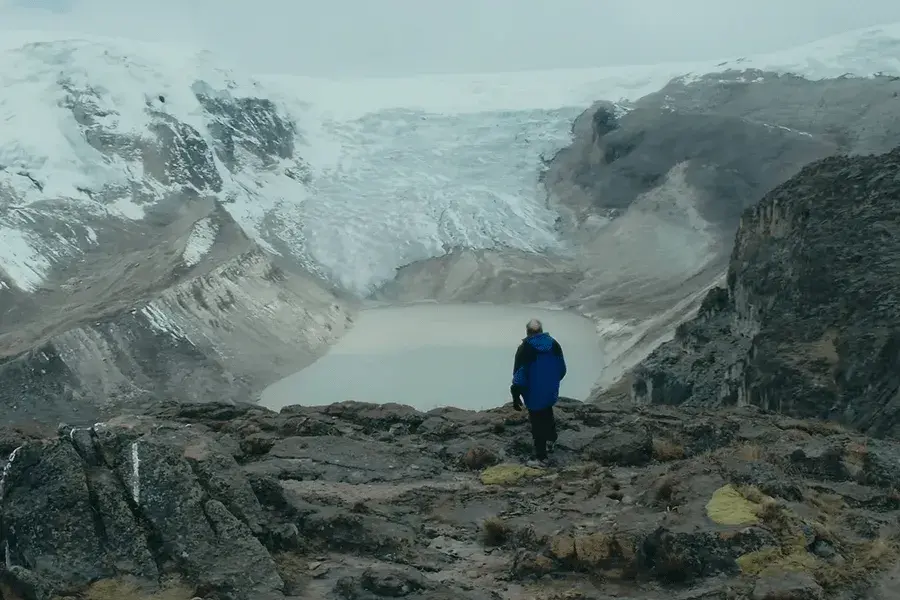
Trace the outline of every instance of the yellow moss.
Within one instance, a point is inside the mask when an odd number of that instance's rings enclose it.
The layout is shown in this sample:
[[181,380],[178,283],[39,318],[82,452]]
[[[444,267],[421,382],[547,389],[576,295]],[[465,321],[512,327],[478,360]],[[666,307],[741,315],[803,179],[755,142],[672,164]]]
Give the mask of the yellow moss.
[[154,593],[146,593],[133,583],[123,579],[106,579],[95,582],[88,588],[83,596],[84,600],[190,600],[195,597],[191,590],[179,584],[174,584]]
[[481,477],[482,483],[486,485],[514,485],[524,478],[530,478],[539,476],[543,474],[543,470],[520,465],[506,464],[501,464],[489,468],[482,472]]
[[771,570],[802,572],[810,573],[814,571],[818,563],[815,557],[803,549],[793,549],[787,552],[775,547],[769,547],[740,556],[736,561],[742,572],[751,575],[758,575]]
[[724,525],[737,525],[759,523],[758,512],[760,505],[747,499],[732,485],[728,484],[718,489],[706,505],[707,514],[714,522]]

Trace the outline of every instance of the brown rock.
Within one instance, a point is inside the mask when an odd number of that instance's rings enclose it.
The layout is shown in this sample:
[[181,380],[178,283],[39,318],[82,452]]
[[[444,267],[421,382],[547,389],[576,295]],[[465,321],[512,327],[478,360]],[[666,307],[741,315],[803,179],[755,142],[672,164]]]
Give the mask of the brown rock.
[[585,446],[584,451],[587,458],[608,465],[631,466],[640,466],[649,463],[653,458],[653,440],[646,428],[639,426],[626,429],[606,428]]
[[752,600],[821,600],[825,597],[823,588],[808,573],[789,571],[771,571],[758,579],[753,592]]
[[570,536],[564,535],[555,537],[551,541],[551,551],[552,555],[561,560],[570,560],[576,557],[575,539]]

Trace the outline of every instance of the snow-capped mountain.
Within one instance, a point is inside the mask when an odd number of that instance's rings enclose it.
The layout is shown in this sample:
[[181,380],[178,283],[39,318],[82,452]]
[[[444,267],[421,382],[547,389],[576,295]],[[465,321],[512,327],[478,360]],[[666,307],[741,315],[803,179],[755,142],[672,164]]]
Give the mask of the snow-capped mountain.
[[[417,279],[379,297],[448,296],[428,265],[462,256],[478,265],[490,254],[500,266],[471,272],[495,278],[514,253],[524,259],[506,278],[532,273],[538,257],[557,281],[549,294],[539,280],[520,287],[516,300],[540,299],[571,304],[599,317],[598,308],[629,297],[623,282],[673,281],[709,272],[697,285],[712,281],[736,209],[715,215],[714,185],[688,164],[709,164],[741,120],[745,142],[769,150],[752,153],[754,165],[721,165],[756,177],[733,201],[742,209],[760,189],[789,175],[803,161],[832,151],[876,149],[893,130],[890,76],[900,75],[900,25],[855,32],[775,55],[704,64],[483,75],[341,81],[291,77],[252,77],[219,67],[210,55],[113,40],[5,39],[0,58],[0,305],[0,377],[9,382],[0,401],[14,407],[25,390],[50,390],[60,398],[91,396],[149,399],[164,393],[190,397],[205,391],[241,397],[310,360],[349,323],[353,302],[392,280],[399,267],[419,265]],[[480,283],[450,293],[454,298],[508,300],[501,284],[489,295]],[[681,117],[694,113],[708,130],[701,144]],[[757,168],[762,161],[792,157],[777,174]],[[817,117],[843,114],[829,129],[816,129]],[[685,259],[671,270],[657,267],[676,251]],[[636,186],[633,175],[650,164],[650,178]],[[811,82],[848,76],[860,77],[850,84]],[[807,87],[777,76],[787,71],[802,76]],[[801,110],[812,98],[827,102],[816,110]],[[615,103],[581,114],[598,99]],[[861,98],[882,112],[859,111]],[[799,90],[788,102],[781,93],[788,88]],[[868,130],[871,144],[853,144]],[[56,374],[50,388],[38,375]]]

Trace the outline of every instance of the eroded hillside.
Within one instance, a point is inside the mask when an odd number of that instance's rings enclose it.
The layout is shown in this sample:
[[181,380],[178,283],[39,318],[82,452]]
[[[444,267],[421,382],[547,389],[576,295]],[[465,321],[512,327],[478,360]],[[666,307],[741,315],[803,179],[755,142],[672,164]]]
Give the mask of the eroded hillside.
[[886,154],[854,157],[833,157],[808,165],[798,175],[766,195],[760,204],[748,210],[742,219],[731,258],[726,287],[710,291],[697,318],[680,326],[674,340],[659,348],[633,372],[632,395],[636,402],[716,406],[749,404],[792,415],[837,419],[879,436],[900,436],[900,397],[897,288],[900,283],[900,211],[900,149]]

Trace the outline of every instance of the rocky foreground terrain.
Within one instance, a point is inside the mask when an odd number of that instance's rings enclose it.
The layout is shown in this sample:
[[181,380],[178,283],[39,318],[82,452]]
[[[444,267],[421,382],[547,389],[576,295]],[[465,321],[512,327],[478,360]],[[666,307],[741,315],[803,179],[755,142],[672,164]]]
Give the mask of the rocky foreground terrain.
[[744,214],[731,258],[726,287],[709,291],[696,318],[679,326],[674,340],[658,348],[632,373],[631,398],[639,403],[718,405],[750,404],[799,417],[824,417],[840,420],[874,435],[900,437],[900,281],[900,147],[887,154],[855,157],[837,156],[812,163]]
[[0,591],[2,600],[79,598],[85,600],[295,599],[374,600],[381,598],[484,600],[666,599],[693,600],[893,600],[900,589],[900,442],[872,440],[832,425],[761,414],[751,409],[713,414],[665,407],[636,409],[563,400],[559,407],[560,433],[555,466],[542,471],[521,466],[530,449],[526,417],[508,407],[480,413],[443,408],[424,414],[405,406],[345,403],[315,408],[291,407],[277,414],[253,405],[165,403],[142,415],[125,415],[81,429],[63,425],[56,431],[3,428],[0,449],[10,455],[0,483],[0,528],[6,560]]

